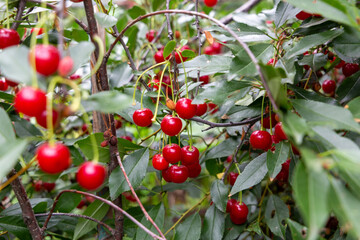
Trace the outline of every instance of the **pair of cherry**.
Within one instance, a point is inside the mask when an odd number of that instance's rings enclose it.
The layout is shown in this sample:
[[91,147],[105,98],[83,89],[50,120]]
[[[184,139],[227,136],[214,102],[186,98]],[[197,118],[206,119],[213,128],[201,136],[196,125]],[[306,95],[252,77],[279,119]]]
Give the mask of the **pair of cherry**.
[[241,203],[239,202],[235,199],[229,199],[227,203],[226,210],[226,212],[230,213],[230,218],[233,223],[238,225],[243,224],[246,222],[248,213],[249,212],[248,209],[247,205],[243,202]]
[[[177,64],[179,64],[183,61],[184,63],[187,59],[188,58],[182,55],[182,51],[187,50],[191,50],[191,49],[188,45],[184,45],[180,50],[180,55],[177,51],[173,54],[175,55],[175,60]],[[165,61],[165,59],[163,55],[164,51],[165,50],[161,49],[157,51],[154,56],[154,59],[156,63],[160,63]],[[166,59],[166,60],[170,59],[171,55],[169,55]]]
[[271,136],[267,131],[259,130],[253,132],[250,137],[250,142],[251,146],[255,149],[260,149],[266,151],[270,149],[271,149],[273,143],[277,143],[282,140],[287,140],[287,137],[282,128],[282,122],[278,122],[275,126],[275,128],[274,135]]
[[212,42],[214,43],[209,46],[205,47],[204,52],[204,54],[209,55],[215,55],[220,54],[222,50],[222,46],[221,44],[217,42]]
[[55,189],[56,184],[55,183],[45,182],[44,182],[40,180],[37,181],[33,184],[34,188],[35,191],[38,192],[45,190],[48,192],[50,192],[54,189]]

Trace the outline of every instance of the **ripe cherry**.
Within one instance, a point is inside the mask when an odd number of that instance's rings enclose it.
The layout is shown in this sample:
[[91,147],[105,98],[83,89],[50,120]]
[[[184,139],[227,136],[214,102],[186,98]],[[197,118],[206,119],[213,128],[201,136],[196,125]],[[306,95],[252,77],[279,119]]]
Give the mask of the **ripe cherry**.
[[209,81],[210,77],[207,75],[203,76],[202,75],[199,79],[202,83],[202,85],[205,85],[209,83]]
[[133,115],[133,120],[135,124],[141,127],[145,127],[149,126],[152,122],[153,114],[151,110],[147,108],[143,108],[143,109],[136,110]]
[[181,149],[179,145],[172,143],[174,144],[169,144],[164,147],[163,150],[163,155],[165,159],[168,163],[174,164],[180,161],[181,161]]
[[271,135],[266,131],[257,130],[252,133],[250,137],[250,142],[251,146],[255,149],[260,149],[266,151],[271,148],[272,142]]
[[167,162],[163,156],[164,155],[158,154],[157,154],[153,156],[152,163],[153,167],[157,170],[164,170],[168,168],[169,166],[169,162]]
[[282,140],[286,140],[288,139],[284,131],[283,130],[282,126],[282,122],[280,122],[275,125],[275,129],[274,133],[277,138],[281,141]]
[[282,168],[278,175],[276,177],[277,180],[281,182],[286,182],[288,181],[289,173],[290,161],[292,160],[288,159],[287,158],[286,163],[285,161],[282,165]]
[[171,175],[172,177],[171,171],[171,167],[168,168],[164,170],[162,170],[162,176],[166,182],[172,182],[172,180]]
[[216,5],[217,4],[217,0],[204,0],[204,4],[209,7],[212,7]]
[[60,143],[55,143],[53,146],[48,143],[44,143],[37,149],[36,154],[36,158],[37,158],[40,169],[45,172],[50,174],[54,174],[59,173],[63,171],[68,168],[71,164],[70,152],[68,148],[64,145]]
[[212,46],[211,44],[214,53],[216,54],[220,54],[222,50],[222,46],[221,44],[217,42],[213,42]]
[[55,189],[56,184],[54,183],[47,182],[43,182],[42,185],[42,186],[46,191],[50,192]]
[[[46,109],[42,111],[42,113],[36,116],[36,120],[38,124],[44,128],[48,128],[47,125],[47,113]],[[53,127],[55,126],[58,120],[58,112],[54,110],[52,110],[52,119]]]
[[150,31],[146,33],[146,39],[150,42],[152,42],[156,35],[156,31],[154,30],[150,30]]
[[82,130],[85,134],[89,134],[89,132],[87,124],[84,123],[81,128]]
[[[31,65],[35,68],[38,73],[43,75],[45,76],[49,76],[53,74],[57,71],[60,60],[60,55],[56,47],[55,47],[51,45],[37,45],[32,49],[29,54],[29,58]],[[34,62],[35,59],[35,64]]]
[[183,165],[177,166],[179,165],[173,165],[170,167],[170,171],[171,177],[172,182],[177,183],[181,183],[185,182],[189,175],[189,172],[187,167]]
[[43,181],[39,180],[37,181],[36,181],[34,185],[32,186],[34,186],[34,190],[37,192],[40,192],[42,189],[42,182]]
[[69,0],[72,2],[76,3],[83,2],[83,0]]
[[115,127],[116,129],[120,129],[122,126],[122,122],[121,121],[116,119],[115,122]]
[[148,82],[148,86],[153,89],[159,90],[160,81],[157,79],[153,79]]
[[232,208],[236,203],[237,205],[237,200],[235,199],[230,199],[227,201],[226,212],[229,213],[230,213]]
[[213,103],[208,103],[208,106],[210,110],[210,114],[216,114],[214,113],[218,112],[219,109],[217,105]]
[[230,172],[228,177],[229,183],[232,187],[235,183],[236,181],[236,180],[239,175],[239,173],[231,172]]
[[160,50],[156,52],[154,56],[154,61],[155,59],[156,63],[160,63],[165,61],[163,54],[163,50]]
[[[270,117],[266,117],[264,118],[263,119],[263,127],[267,129],[270,129],[270,121]],[[271,125],[272,125],[271,127],[274,127],[277,123],[276,117],[275,119],[276,114],[272,114],[271,117]]]
[[133,196],[131,192],[125,192],[121,194],[124,196],[125,196],[125,198],[131,202],[137,202],[136,198]]
[[170,116],[172,115],[168,115],[164,117],[161,123],[161,128],[163,132],[167,135],[172,136],[179,134],[182,128],[182,123],[180,119],[181,118]]
[[23,87],[16,95],[14,101],[14,108],[19,112],[27,115],[32,117],[41,114],[46,108],[46,103],[47,99],[45,94],[42,90],[31,87]]
[[44,29],[42,28],[32,28],[30,32],[32,34],[34,33],[32,32],[37,32],[37,35],[40,35],[44,33]]
[[201,104],[197,104],[196,116],[200,116],[204,115],[207,111],[208,105],[205,103]]
[[105,167],[99,164],[88,161],[89,162],[84,162],[79,168],[76,177],[79,184],[79,185],[85,189],[90,190],[94,190],[100,187],[103,183],[106,177],[106,171]]
[[15,30],[3,28],[4,29],[0,29],[0,49],[3,49],[11,46],[18,45],[20,42],[20,37],[18,33]]
[[205,47],[204,52],[204,54],[209,55],[214,55],[215,53],[214,49],[210,46],[206,46],[208,47]]
[[7,91],[8,87],[8,84],[6,80],[4,79],[0,79],[0,91]]
[[192,165],[199,162],[199,151],[196,147],[192,146],[190,150],[190,146],[183,146],[185,147],[181,148],[181,163],[184,165]]
[[201,172],[201,165],[198,163],[194,163],[196,164],[189,165],[187,166],[189,173],[189,177],[191,178],[195,178],[199,176]]
[[272,65],[275,63],[273,62],[277,63],[275,62],[274,58],[271,58],[267,63],[267,65]]
[[336,82],[333,80],[325,80],[322,84],[322,88],[324,92],[324,93],[328,93],[329,94],[334,92],[336,88]]
[[81,76],[77,74],[73,74],[68,78],[71,80],[77,80],[81,79]]
[[348,77],[352,75],[358,71],[359,71],[359,65],[357,64],[351,63],[347,63],[342,66],[342,71],[345,77]]
[[195,116],[195,115],[197,111],[197,106],[196,104],[192,104],[192,100],[187,98],[182,98],[177,101],[175,111],[176,109],[176,112],[179,116],[180,117],[184,119],[189,119]]
[[246,204],[237,202],[238,203],[233,204],[230,213],[230,218],[233,223],[238,225],[243,224],[246,222],[248,213],[248,208]]
[[68,76],[71,72],[73,68],[74,64],[74,63],[73,59],[69,56],[65,56],[67,57],[62,58],[59,63],[58,68],[58,72],[60,76],[64,77]]
[[128,141],[132,142],[132,138],[129,136],[121,136],[119,137]]
[[19,83],[12,81],[8,79],[5,79],[8,85],[8,86],[13,87],[19,86],[18,85]]
[[231,155],[227,157],[226,161],[227,163],[231,163],[231,162],[233,158],[233,156]]
[[304,20],[312,16],[313,15],[304,11],[299,12],[296,16],[296,18],[300,20]]

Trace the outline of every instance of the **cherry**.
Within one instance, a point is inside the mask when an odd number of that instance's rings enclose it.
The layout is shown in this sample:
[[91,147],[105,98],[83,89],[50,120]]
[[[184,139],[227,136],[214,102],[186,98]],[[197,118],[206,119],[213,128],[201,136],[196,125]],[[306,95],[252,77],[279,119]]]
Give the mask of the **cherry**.
[[189,175],[189,172],[187,167],[183,165],[178,166],[176,165],[172,165],[169,170],[171,175],[171,178],[172,182],[177,183],[181,183],[185,182]]
[[[29,59],[31,63],[31,65],[35,68],[38,73],[43,75],[45,76],[49,76],[53,74],[57,71],[60,60],[60,55],[56,47],[55,47],[51,45],[37,45],[32,49],[29,54]],[[34,62],[35,59],[35,64]]]
[[199,79],[199,81],[203,82],[202,83],[202,85],[205,85],[209,83],[209,81],[210,77],[207,75],[203,76],[202,75]]
[[201,165],[198,163],[194,163],[196,164],[189,165],[187,166],[189,173],[189,177],[191,178],[195,178],[199,176],[201,172]]
[[328,93],[329,94],[334,92],[336,88],[336,82],[333,80],[325,80],[322,85],[322,90],[323,88],[324,93]]
[[204,4],[209,7],[212,7],[216,5],[217,4],[217,0],[204,0]]
[[160,50],[156,52],[154,56],[154,58],[156,62],[156,63],[160,63],[165,61],[163,54],[163,50]]
[[152,122],[153,114],[151,110],[147,108],[143,108],[145,109],[140,109],[135,111],[133,115],[133,120],[135,124],[141,127],[145,127],[149,126]]
[[[341,60],[340,63],[335,66],[336,69],[339,69],[343,67],[346,63],[345,61]],[[336,57],[334,60],[335,62]]]
[[233,157],[232,155],[231,155],[227,157],[226,162],[229,163],[232,161]]
[[271,148],[272,142],[271,135],[266,131],[256,130],[258,131],[253,132],[250,137],[250,142],[251,146],[255,149],[260,149],[266,151]]
[[157,79],[152,79],[152,80],[148,82],[148,85],[149,87],[154,89],[159,90],[160,81]]
[[276,63],[276,62],[274,58],[271,58],[267,63],[267,65],[273,65],[275,61],[275,65]]
[[153,167],[157,170],[164,170],[168,168],[169,166],[169,162],[167,162],[163,156],[164,155],[158,154],[157,154],[153,156],[152,163]]
[[205,47],[204,52],[204,54],[209,55],[214,55],[215,53],[214,49],[210,46],[206,46],[208,47]]
[[164,147],[163,150],[163,155],[165,159],[168,163],[174,164],[180,161],[181,161],[181,149],[179,145],[172,143],[174,144],[169,144]]
[[121,194],[124,196],[125,196],[125,198],[131,202],[137,202],[136,198],[132,195],[133,194],[129,192],[125,192]]
[[47,99],[45,94],[42,90],[31,87],[23,87],[15,96],[14,103],[14,107],[17,111],[32,117],[41,114],[46,108],[46,103]]
[[72,70],[74,65],[74,61],[73,60],[70,56],[65,56],[67,57],[62,58],[59,63],[58,68],[58,72],[60,76],[65,77],[69,75]]
[[8,87],[8,84],[6,80],[4,79],[0,79],[0,91],[7,91]]
[[64,145],[60,143],[55,143],[53,146],[48,143],[44,143],[37,149],[36,153],[36,157],[38,161],[39,166],[41,170],[47,173],[54,174],[59,173],[68,168],[71,164],[70,152],[68,148]]
[[286,135],[283,130],[282,126],[282,122],[280,122],[275,125],[275,129],[274,133],[277,138],[281,141],[282,140],[286,140],[288,139]]
[[42,186],[46,191],[50,192],[55,189],[56,184],[54,183],[47,182],[43,182],[42,185]]
[[82,130],[85,134],[89,134],[88,128],[87,124],[83,124],[81,128]]
[[121,121],[116,119],[115,122],[115,127],[116,129],[120,129],[122,126],[122,122]]
[[6,79],[5,79],[7,84],[9,85],[7,86],[14,87],[18,86],[19,83],[11,81],[12,80]]
[[233,204],[231,208],[230,214],[230,218],[233,223],[238,225],[243,224],[246,222],[248,213],[248,208],[246,204],[237,202],[238,203]]
[[190,146],[185,146],[181,148],[181,163],[184,165],[192,165],[199,162],[199,151],[196,147],[192,146],[190,150]]
[[[263,119],[263,127],[267,129],[270,129],[270,121],[270,117],[266,117],[264,118]],[[271,117],[271,122],[272,126],[271,127],[274,127],[277,123],[276,117],[275,119],[276,114],[272,114]]]
[[298,149],[292,144],[291,145],[292,150],[295,155],[300,155],[300,153]]
[[0,49],[3,49],[11,46],[18,45],[20,42],[20,37],[18,33],[14,30],[10,29],[8,29],[2,28],[4,29],[0,29]]
[[232,207],[236,204],[237,204],[237,200],[235,199],[229,199],[227,202],[226,211],[227,213],[231,212]]
[[79,168],[76,177],[79,184],[79,185],[85,189],[90,190],[94,190],[100,187],[103,183],[106,177],[106,171],[105,167],[97,163],[94,163],[90,161],[86,162],[84,162]]
[[[38,124],[44,128],[48,128],[47,125],[47,113],[46,109],[42,111],[42,113],[36,116],[36,120]],[[53,127],[55,126],[58,120],[58,112],[54,110],[52,110],[52,119]]]
[[81,209],[86,205],[86,202],[83,198],[79,203],[76,208]]
[[275,135],[271,135],[272,143],[275,144],[279,143],[280,142],[280,138],[279,140],[278,137]]
[[83,2],[83,0],[69,0],[75,3]]
[[81,76],[77,74],[74,74],[70,76],[69,79],[72,80],[77,80],[81,79]]
[[[184,63],[185,59],[185,58],[181,56],[181,59],[179,53],[177,52],[174,53],[175,57],[175,60],[177,64],[180,64],[183,60]],[[182,61],[181,60],[182,57]]]
[[182,36],[181,35],[180,31],[176,30],[175,33],[175,38],[178,39]]
[[156,31],[154,30],[150,30],[150,31],[146,33],[146,39],[150,42],[152,42],[156,35]]
[[42,28],[32,28],[30,32],[32,34],[34,33],[32,32],[37,32],[37,35],[40,35],[44,33],[44,29]]
[[218,112],[219,109],[217,105],[213,103],[208,103],[208,107],[210,108],[210,114],[216,114],[214,113]]
[[286,163],[285,161],[282,165],[282,168],[278,175],[276,177],[277,180],[281,182],[286,182],[288,181],[289,173],[290,161],[292,160],[288,159],[287,158]]
[[176,112],[179,116],[180,117],[184,119],[189,119],[195,116],[195,115],[197,111],[197,106],[196,104],[192,104],[192,100],[187,98],[182,98],[177,101],[175,110]]
[[312,16],[313,15],[304,11],[299,12],[296,16],[296,18],[300,20],[304,20]]
[[179,134],[182,128],[182,123],[180,119],[181,118],[170,116],[172,115],[166,115],[163,119],[161,123],[161,128],[163,132],[167,135],[172,136]]
[[34,185],[34,189],[36,192],[40,192],[42,189],[42,181],[40,180],[38,181],[36,181]]
[[239,173],[231,172],[230,172],[228,177],[229,183],[232,187],[236,181],[236,180],[239,175]]
[[222,45],[221,44],[217,42],[213,42],[213,44],[211,46],[215,54],[220,54],[222,49]]
[[346,78],[347,77],[348,77],[352,75],[358,71],[359,71],[359,65],[357,64],[351,63],[347,63],[342,66],[342,71]]
[[208,105],[205,103],[201,104],[197,104],[196,116],[200,116],[204,115],[207,111]]
[[131,142],[132,142],[132,138],[129,136],[120,136],[120,138],[127,140]]
[[172,177],[171,168],[171,167],[164,170],[162,170],[162,176],[166,182],[172,182]]

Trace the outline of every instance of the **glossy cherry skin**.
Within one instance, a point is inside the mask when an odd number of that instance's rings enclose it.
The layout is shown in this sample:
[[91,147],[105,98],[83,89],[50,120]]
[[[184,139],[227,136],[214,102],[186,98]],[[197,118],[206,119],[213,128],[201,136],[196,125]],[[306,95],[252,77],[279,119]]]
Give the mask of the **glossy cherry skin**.
[[197,111],[197,106],[196,104],[192,104],[192,99],[182,98],[177,101],[175,110],[176,112],[179,116],[180,117],[184,119],[189,119],[195,116],[195,115]]
[[45,94],[42,90],[31,87],[23,87],[15,96],[14,103],[14,107],[18,112],[22,113],[31,117],[36,116],[42,113],[46,108],[46,103],[47,99]]
[[182,165],[178,166],[179,165],[173,165],[170,167],[170,171],[171,177],[172,182],[177,183],[181,183],[185,182],[189,175],[189,172],[187,167]]
[[197,104],[197,107],[196,116],[200,116],[204,115],[207,111],[208,105],[205,103],[201,104]]
[[58,68],[58,72],[60,76],[66,77],[70,74],[72,70],[74,65],[74,61],[73,60],[70,56],[65,56],[67,57],[62,58],[59,63]]
[[205,85],[209,83],[210,77],[207,75],[203,76],[202,75],[199,79],[202,83],[202,85]]
[[300,12],[296,15],[296,18],[300,20],[304,20],[312,16],[312,14],[302,11]]
[[69,0],[72,2],[76,3],[83,2],[83,0]]
[[[32,49],[29,54],[29,60],[32,66],[35,67],[37,72],[45,76],[49,76],[53,74],[57,71],[60,60],[60,55],[56,47],[55,47],[51,45],[37,45]],[[35,64],[33,64],[34,59],[35,60]]]
[[216,5],[217,4],[217,0],[204,0],[204,4],[209,7],[212,7]]
[[154,30],[150,30],[150,31],[146,33],[146,39],[150,42],[152,42],[156,35],[156,31]]
[[157,170],[164,170],[168,168],[169,166],[169,162],[166,161],[162,154],[157,154],[153,156],[152,163],[153,167]]
[[336,88],[336,82],[333,80],[325,80],[322,84],[322,88],[324,92],[324,93],[328,93],[329,94],[334,92]]
[[89,162],[84,162],[79,168],[76,176],[78,184],[85,189],[90,190],[94,190],[100,187],[103,183],[106,177],[106,168],[103,166],[99,164],[88,161]]
[[184,165],[192,165],[196,163],[199,163],[199,151],[196,147],[192,146],[190,150],[190,146],[183,146],[185,147],[181,148],[181,163]]
[[202,169],[200,164],[198,163],[196,163],[191,165],[185,166],[188,168],[189,174],[189,178],[195,178],[199,176],[201,172],[201,168]]
[[[47,113],[46,108],[42,113],[36,116],[36,120],[38,124],[44,128],[48,128],[47,125]],[[58,112],[54,110],[52,111],[53,115],[52,113],[52,119],[53,127],[55,126],[58,120]]]
[[182,123],[180,119],[181,118],[170,116],[172,115],[168,115],[164,117],[161,123],[161,128],[164,133],[169,136],[174,136],[180,133],[180,132],[182,128]]
[[3,49],[11,46],[18,45],[20,42],[20,37],[18,33],[15,30],[3,28],[4,29],[0,29],[0,49]]
[[70,78],[68,79],[73,80],[77,80],[81,79],[81,76],[77,74],[74,74],[68,77]]
[[286,163],[285,161],[282,165],[282,168],[278,175],[276,177],[277,180],[281,182],[286,182],[288,181],[289,173],[290,161],[292,160],[288,159],[287,158]]
[[70,152],[68,148],[64,145],[60,143],[55,143],[54,147],[53,145],[52,147],[49,143],[44,143],[37,149],[36,154],[36,158],[37,158],[40,169],[45,172],[50,174],[54,174],[62,172],[70,166],[72,161],[71,162]]
[[163,50],[160,50],[156,52],[154,56],[154,61],[155,59],[156,63],[160,63],[165,61],[163,54]]
[[38,181],[36,181],[34,185],[32,186],[34,186],[34,190],[37,192],[38,192],[42,191],[42,181],[40,180]]
[[238,202],[234,204],[233,205],[230,212],[230,218],[233,223],[238,225],[243,224],[246,222],[248,213],[248,208],[246,204],[245,203],[239,204],[239,202]]
[[282,122],[280,122],[275,125],[275,129],[274,133],[277,138],[281,141],[282,140],[286,140],[288,139],[284,131],[283,130],[282,126]]
[[348,77],[352,75],[358,71],[359,71],[359,65],[357,64],[351,63],[347,63],[342,66],[342,71],[345,77]]
[[145,109],[140,109],[135,111],[133,115],[133,120],[135,124],[141,127],[145,127],[149,126],[152,122],[153,114],[151,110],[147,108],[143,108]]
[[50,192],[55,189],[56,184],[54,183],[47,182],[43,182],[42,185],[42,186],[46,191]]
[[181,162],[181,149],[179,145],[172,143],[174,144],[169,144],[164,147],[163,150],[163,155],[165,159],[168,163],[174,164],[179,162],[180,160]]
[[231,172],[230,172],[228,177],[229,183],[232,187],[235,183],[236,181],[236,180],[239,175],[239,173]]
[[[267,129],[270,129],[270,121],[270,117],[266,117],[264,118],[263,119],[263,127]],[[271,127],[274,127],[277,123],[276,117],[275,119],[276,114],[272,114],[271,117],[271,125],[272,125]]]
[[162,175],[163,179],[167,182],[172,182],[171,167],[168,168],[164,170],[162,170]]
[[226,210],[227,213],[230,213],[233,206],[233,205],[237,204],[237,200],[235,199],[229,199],[227,203]]
[[6,80],[4,79],[0,79],[0,91],[6,91],[8,88],[8,84]]
[[272,142],[271,135],[266,131],[257,130],[252,133],[250,137],[250,142],[251,146],[255,149],[260,149],[266,151],[271,148]]

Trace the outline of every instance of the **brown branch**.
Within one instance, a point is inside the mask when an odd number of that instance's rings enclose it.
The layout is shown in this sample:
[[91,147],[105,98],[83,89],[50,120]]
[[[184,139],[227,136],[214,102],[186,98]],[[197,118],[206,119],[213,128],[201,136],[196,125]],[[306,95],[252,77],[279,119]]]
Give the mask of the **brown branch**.
[[20,0],[19,3],[19,4],[17,8],[17,13],[14,21],[11,27],[11,29],[15,30],[19,27],[20,23],[21,25],[22,15],[26,5],[26,0]]
[[[34,214],[33,210],[29,201],[27,195],[26,191],[19,178],[16,178],[15,180],[11,182],[11,186],[19,203],[22,213],[23,219],[25,223],[28,228],[31,235],[33,239],[37,239],[42,240],[43,238],[42,233]],[[13,169],[8,175],[7,177],[10,178],[15,175],[16,175],[16,171]]]
[[[165,14],[166,18],[168,33],[168,38],[171,40],[169,41],[173,40],[173,34],[170,21],[170,16],[167,12],[167,14]],[[170,8],[170,0],[166,0],[166,9],[169,10]]]
[[214,123],[200,118],[195,118],[195,117],[188,120],[201,123],[208,125],[209,125],[209,127],[201,131],[206,131],[213,128],[218,127],[228,127],[239,126],[247,124],[253,124],[261,119],[261,116],[257,117],[249,119],[239,122],[218,123]]

